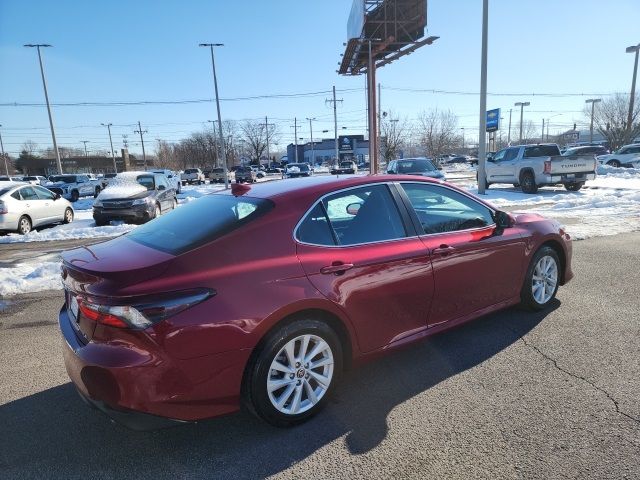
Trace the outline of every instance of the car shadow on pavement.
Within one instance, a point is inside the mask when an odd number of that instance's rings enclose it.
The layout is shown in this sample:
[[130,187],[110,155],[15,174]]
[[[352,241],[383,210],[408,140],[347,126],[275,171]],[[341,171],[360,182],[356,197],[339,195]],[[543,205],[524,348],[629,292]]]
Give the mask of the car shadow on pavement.
[[[545,312],[533,313],[512,309],[488,316],[460,327],[434,336],[419,344],[347,373],[328,407],[309,422],[291,429],[274,428],[244,412],[203,422],[152,432],[135,432],[110,422],[104,415],[86,406],[69,383],[0,406],[0,470],[3,478],[177,478],[261,478],[281,472],[342,436],[349,454],[366,453],[380,444],[386,437],[389,429],[387,417],[395,407],[447,379],[478,365],[511,345],[531,330],[561,304],[557,299]],[[423,416],[436,415],[425,402]]]

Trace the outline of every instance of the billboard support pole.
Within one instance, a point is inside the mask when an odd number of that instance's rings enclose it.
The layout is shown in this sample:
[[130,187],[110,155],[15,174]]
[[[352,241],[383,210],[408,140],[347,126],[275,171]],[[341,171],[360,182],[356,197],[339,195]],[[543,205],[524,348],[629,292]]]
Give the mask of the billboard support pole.
[[370,169],[371,174],[375,174],[378,173],[378,159],[377,136],[376,94],[375,71],[375,62],[372,53],[371,39],[368,42],[368,47],[369,59],[367,72],[368,86],[368,92],[369,134],[369,147]]

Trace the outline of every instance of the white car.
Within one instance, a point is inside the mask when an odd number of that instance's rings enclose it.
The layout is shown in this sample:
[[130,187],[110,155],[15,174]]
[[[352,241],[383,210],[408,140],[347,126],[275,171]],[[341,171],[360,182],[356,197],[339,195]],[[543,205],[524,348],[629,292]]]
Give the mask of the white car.
[[182,184],[180,175],[171,170],[167,169],[158,169],[156,170],[152,170],[153,173],[164,174],[168,181],[169,185],[175,189],[177,193],[181,193],[181,188]]
[[73,202],[77,201],[80,197],[89,196],[97,197],[102,188],[101,182],[97,179],[92,179],[86,174],[64,174],[62,175],[54,175],[49,177],[49,182],[43,185],[52,192],[57,193]]
[[630,144],[622,147],[615,152],[610,154],[597,156],[598,163],[601,165],[608,165],[613,167],[617,167],[640,168],[640,144]]
[[27,182],[33,185],[43,185],[43,184],[48,182],[47,178],[43,176],[27,176],[23,177],[22,181]]
[[7,231],[16,231],[21,234],[28,234],[34,227],[55,223],[72,223],[74,216],[74,211],[69,201],[41,186],[21,183],[8,182],[0,184],[0,230]]

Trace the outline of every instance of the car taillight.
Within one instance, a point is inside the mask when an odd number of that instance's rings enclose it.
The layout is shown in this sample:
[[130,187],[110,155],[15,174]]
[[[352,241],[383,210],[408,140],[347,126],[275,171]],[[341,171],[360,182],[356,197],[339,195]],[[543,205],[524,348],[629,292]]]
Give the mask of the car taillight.
[[4,202],[0,201],[0,214],[7,214],[8,212],[8,210],[6,205]]
[[544,168],[543,173],[548,174],[552,173],[551,172],[551,160],[546,160],[544,163]]
[[137,303],[133,305],[101,305],[78,298],[79,309],[83,316],[92,321],[102,324],[118,328],[145,329],[165,319],[189,308],[215,295],[215,291],[208,289],[202,289],[172,293],[161,299]]

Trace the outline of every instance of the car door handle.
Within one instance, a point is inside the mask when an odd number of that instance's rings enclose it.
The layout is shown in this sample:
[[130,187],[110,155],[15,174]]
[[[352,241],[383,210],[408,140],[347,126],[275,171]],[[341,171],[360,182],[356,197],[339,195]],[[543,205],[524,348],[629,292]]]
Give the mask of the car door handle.
[[433,249],[432,253],[434,254],[438,254],[442,256],[446,256],[454,252],[455,248],[446,244],[441,244],[440,246]]
[[346,271],[354,267],[354,265],[350,263],[344,263],[337,261],[332,263],[332,265],[323,267],[319,270],[323,274],[330,274],[341,275]]

